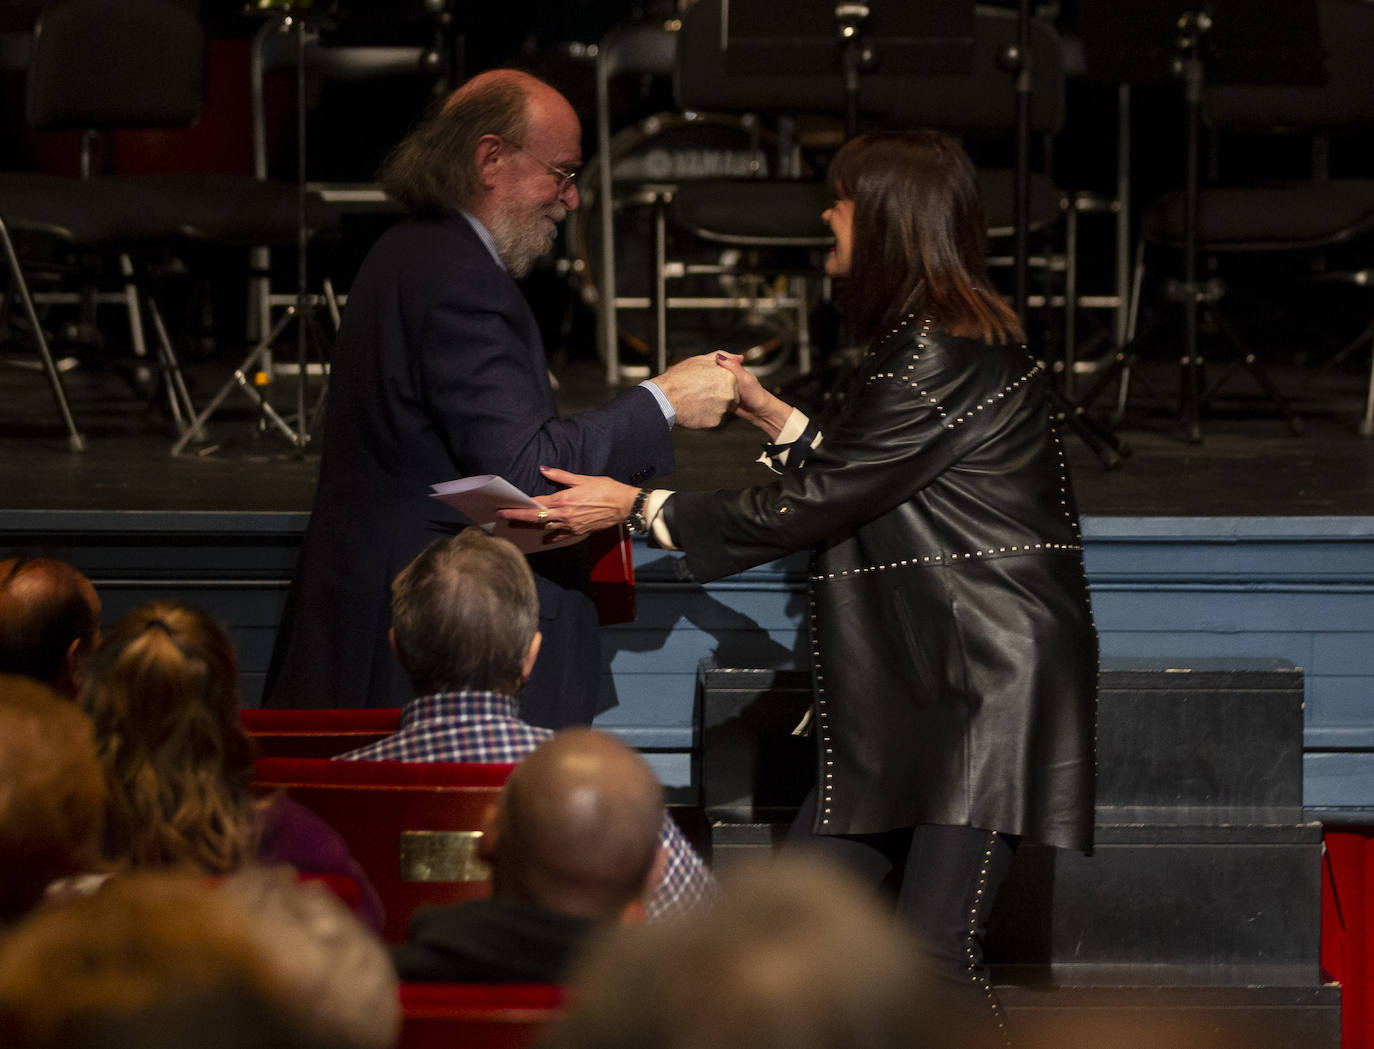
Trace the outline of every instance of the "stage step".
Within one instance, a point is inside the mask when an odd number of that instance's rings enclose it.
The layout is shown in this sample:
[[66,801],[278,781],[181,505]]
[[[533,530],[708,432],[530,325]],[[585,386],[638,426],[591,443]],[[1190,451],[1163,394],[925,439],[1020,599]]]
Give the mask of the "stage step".
[[[1152,826],[1126,828],[1125,840],[1114,841],[1116,827],[1099,827],[1099,844],[1092,856],[1027,844],[1020,850],[990,918],[987,940],[989,962],[1046,963],[1055,967],[1166,964],[1223,974],[1260,965],[1285,967],[1312,983],[1319,977],[1321,826],[1309,824],[1298,826],[1234,826],[1208,836],[1198,832],[1216,828]],[[1234,982],[1254,982],[1253,974],[1237,974]]]
[[[1104,665],[1099,686],[1096,846],[1091,856],[1028,844],[1020,849],[990,921],[987,946],[999,992],[1014,1022],[1017,1046],[1085,1045],[1150,1046],[1336,1047],[1340,1038],[1340,988],[1319,982],[1321,826],[1302,814],[1302,673],[1281,661],[1257,660],[1235,665],[1134,660]],[[776,847],[809,785],[812,744],[789,732],[811,700],[806,673],[706,668],[700,674],[703,720],[702,784],[717,869]]]
[[1210,808],[1288,806],[1298,811],[1302,805],[1303,672],[1280,660],[1247,660],[1242,663],[1213,660],[1174,661],[1137,659],[1105,662],[1099,678],[1097,807],[1165,806]]
[[1016,1049],[1065,1049],[1071,1047],[1114,1049],[1336,1049],[1340,1044],[1340,989],[1338,985],[1196,986],[1171,985],[1035,986],[999,982],[995,972],[998,997],[1007,1013],[1009,1033]]

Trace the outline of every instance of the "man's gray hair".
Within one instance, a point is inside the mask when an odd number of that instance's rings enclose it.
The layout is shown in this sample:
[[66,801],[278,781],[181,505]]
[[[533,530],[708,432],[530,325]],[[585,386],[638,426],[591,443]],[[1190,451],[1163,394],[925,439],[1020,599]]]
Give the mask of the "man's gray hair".
[[526,90],[521,83],[523,76],[507,76],[498,73],[477,78],[446,99],[436,103],[427,116],[397,145],[384,163],[378,178],[388,194],[413,215],[439,217],[456,213],[460,207],[471,210],[484,193],[475,161],[476,145],[483,135],[494,134],[512,143],[523,142],[527,124]]
[[517,694],[522,682],[523,663],[538,625],[538,601],[533,576],[524,556],[513,544],[472,527],[451,538],[435,541],[403,569],[392,584],[392,620],[396,649],[418,695],[467,689]]

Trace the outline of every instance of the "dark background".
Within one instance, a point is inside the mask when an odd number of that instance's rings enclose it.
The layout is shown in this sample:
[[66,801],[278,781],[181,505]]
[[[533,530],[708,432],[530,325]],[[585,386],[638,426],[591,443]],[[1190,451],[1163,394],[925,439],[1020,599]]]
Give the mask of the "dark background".
[[[546,77],[566,94],[584,119],[584,157],[594,156],[594,45],[613,27],[627,21],[673,18],[679,4],[667,0],[447,0],[318,0],[303,7],[311,25],[329,40],[353,43],[407,43],[430,47],[443,59],[441,75],[391,78],[360,84],[312,81],[309,88],[308,177],[314,181],[370,181],[387,152],[432,102],[468,75],[496,66],[517,65]],[[102,136],[95,149],[99,170],[120,175],[162,170],[252,170],[247,47],[264,14],[241,2],[208,0],[201,8],[211,34],[207,108],[198,126],[184,131],[119,132]],[[1085,49],[1078,0],[1036,8],[1057,26],[1064,41],[1069,74],[1067,125],[1054,142],[1052,169],[1059,187],[1112,195],[1116,181],[1117,93],[1110,60]],[[0,83],[3,99],[0,166],[75,174],[79,149],[79,132],[36,132],[24,125],[22,41],[43,6],[40,2],[0,2]],[[1152,80],[1132,87],[1132,214],[1137,215],[1153,198],[1182,185],[1185,133],[1182,87],[1161,64]],[[1256,290],[1241,314],[1252,321],[1252,334],[1291,350],[1290,330],[1313,310],[1342,319],[1297,352],[1319,357],[1358,330],[1364,305],[1345,293],[1297,288],[1290,274],[1268,263],[1242,283]],[[191,354],[239,353],[243,296],[229,275],[242,260],[207,250],[190,249],[172,268],[192,284],[183,313],[171,317],[174,333]],[[530,277],[529,290],[545,328],[554,359],[594,357],[593,318],[566,263],[552,263]],[[1304,176],[1311,166],[1311,147],[1305,136],[1207,139],[1207,178]],[[295,177],[294,72],[286,69],[271,73],[267,86],[271,174],[283,178]],[[625,75],[613,84],[613,126],[622,130],[653,114],[674,110],[670,84],[661,79]],[[342,240],[325,243],[310,261],[313,274],[328,270],[341,289],[382,223],[354,220]],[[1112,245],[1110,219],[1084,219],[1080,257],[1085,291],[1111,291]],[[1183,0],[1129,0],[1136,17],[1161,26],[1154,39],[1167,41]],[[1332,175],[1356,173],[1366,151],[1338,138],[1331,150]],[[1010,162],[1009,143],[970,147],[979,163]],[[807,152],[814,169],[824,165],[825,148]],[[1118,8],[1117,0],[1087,0],[1098,11]],[[289,287],[295,270],[287,259],[280,277]]]

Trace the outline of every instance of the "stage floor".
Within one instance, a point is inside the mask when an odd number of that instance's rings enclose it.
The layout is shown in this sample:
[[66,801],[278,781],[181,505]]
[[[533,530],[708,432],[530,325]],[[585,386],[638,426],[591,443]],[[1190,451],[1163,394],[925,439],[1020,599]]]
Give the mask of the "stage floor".
[[[89,445],[85,454],[70,453],[49,389],[38,373],[6,364],[0,374],[0,509],[184,512],[304,512],[310,509],[317,466],[316,449],[300,456],[275,431],[260,432],[250,400],[236,390],[209,424],[212,444],[173,459],[173,433],[164,407],[139,398],[112,371],[76,368],[65,375],[74,413]],[[1275,378],[1305,420],[1305,434],[1292,437],[1245,374],[1234,376],[1204,422],[1204,442],[1189,444],[1172,414],[1142,394],[1134,399],[1127,427],[1120,432],[1134,450],[1118,469],[1107,472],[1081,440],[1066,434],[1081,514],[1112,517],[1374,515],[1374,442],[1357,435],[1367,375],[1360,369],[1363,353],[1344,370],[1275,368]],[[679,488],[737,487],[765,479],[757,464],[758,432],[732,419],[715,432],[676,432],[679,470],[662,484]],[[566,413],[599,404],[613,396],[596,361],[573,361],[561,373],[560,403]],[[229,365],[209,363],[190,372],[193,401],[203,406],[228,375]],[[1151,365],[1156,386],[1171,393],[1177,382],[1172,369]],[[294,380],[279,380],[278,400],[294,403]]]

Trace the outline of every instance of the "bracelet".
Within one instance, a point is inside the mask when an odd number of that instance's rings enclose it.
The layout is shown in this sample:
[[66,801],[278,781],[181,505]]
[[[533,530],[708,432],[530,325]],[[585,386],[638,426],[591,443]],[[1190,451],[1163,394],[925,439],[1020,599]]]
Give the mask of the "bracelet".
[[642,509],[649,494],[648,488],[641,488],[636,495],[631,508],[624,522],[631,534],[638,536],[644,536],[648,534],[649,526]]

